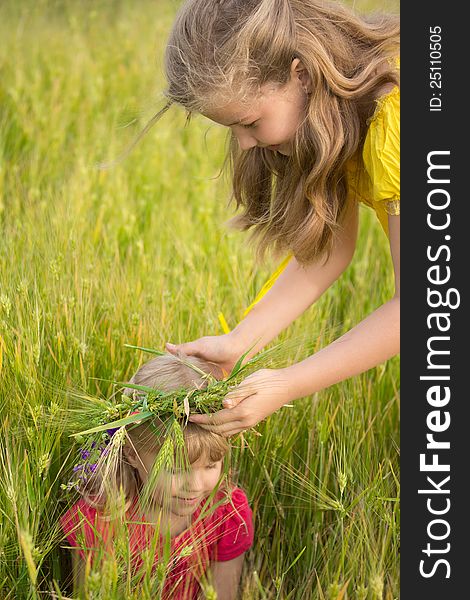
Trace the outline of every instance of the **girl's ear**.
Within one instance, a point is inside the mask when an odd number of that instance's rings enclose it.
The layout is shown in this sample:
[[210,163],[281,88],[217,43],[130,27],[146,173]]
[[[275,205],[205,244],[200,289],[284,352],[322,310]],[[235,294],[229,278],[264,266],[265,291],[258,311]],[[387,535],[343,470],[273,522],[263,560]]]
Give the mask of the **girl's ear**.
[[291,65],[291,78],[294,79],[300,80],[301,83],[304,90],[307,94],[310,94],[312,90],[312,84],[310,76],[307,71],[305,67],[299,58],[294,58]]

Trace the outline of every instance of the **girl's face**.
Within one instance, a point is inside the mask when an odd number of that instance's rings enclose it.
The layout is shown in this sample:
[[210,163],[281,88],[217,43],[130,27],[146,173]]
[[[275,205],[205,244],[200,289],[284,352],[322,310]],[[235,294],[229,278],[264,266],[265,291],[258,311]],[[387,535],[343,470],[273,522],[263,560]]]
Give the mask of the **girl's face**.
[[247,150],[254,147],[267,148],[285,155],[291,155],[292,142],[296,132],[305,117],[307,103],[309,82],[304,70],[299,60],[295,59],[292,64],[290,78],[287,84],[281,87],[275,84],[265,84],[261,89],[261,95],[249,101],[242,102],[234,101],[202,114],[217,123],[231,128],[239,143],[241,150]]
[[[191,515],[205,498],[213,491],[217,484],[222,473],[223,460],[211,461],[209,457],[203,455],[187,469],[183,469],[173,473],[165,473],[160,475],[154,494],[155,503],[169,510],[173,515],[181,517]],[[156,456],[150,453],[141,452],[136,462],[131,461],[138,471],[143,484],[148,481]]]
[[172,513],[179,516],[185,516],[193,513],[200,504],[215,488],[220,478],[224,461],[211,461],[209,457],[201,456],[198,461],[190,465],[189,470],[182,470],[178,473],[171,474],[171,495],[169,499],[168,505]]

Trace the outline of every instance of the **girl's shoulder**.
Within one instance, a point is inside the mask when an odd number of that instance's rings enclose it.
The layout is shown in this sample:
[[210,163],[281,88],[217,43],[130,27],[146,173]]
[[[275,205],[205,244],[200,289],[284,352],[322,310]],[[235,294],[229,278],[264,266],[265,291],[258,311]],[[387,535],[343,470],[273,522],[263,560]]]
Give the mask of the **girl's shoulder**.
[[377,97],[375,111],[368,121],[370,131],[378,128],[381,124],[394,125],[399,127],[400,117],[400,88],[397,86],[393,86],[392,88],[378,98]]
[[[74,539],[77,531],[85,532],[88,535],[105,535],[109,534],[111,523],[116,519],[112,519],[105,513],[82,498],[73,505],[61,516],[60,521],[62,529],[68,538]],[[122,516],[125,522],[125,518],[123,513]]]
[[244,553],[252,546],[254,537],[253,513],[246,494],[241,488],[235,487],[228,493],[219,490],[214,500],[217,506],[212,516],[211,522],[211,559],[218,561],[230,560]]
[[[380,89],[375,100],[376,105],[373,115],[368,120],[369,130],[376,122],[390,117],[399,123],[400,107],[400,86],[390,82]],[[400,69],[400,59],[398,56],[389,59],[390,65],[395,67],[398,72]]]
[[[397,201],[400,197],[400,88],[396,86],[384,96],[378,99],[376,109],[369,123],[369,127],[363,147],[362,156],[365,169],[370,178],[372,189],[372,197],[374,201]],[[389,214],[397,214],[396,211]]]
[[92,549],[107,539],[109,525],[106,520],[101,518],[97,509],[89,504],[84,499],[80,499],[79,501],[69,508],[65,514],[60,518],[60,523],[66,539],[72,547],[78,548],[83,558],[85,558],[84,548]]
[[[399,123],[400,105],[400,89],[399,85],[389,83],[380,90],[375,100],[376,105],[373,115],[368,120],[369,130],[373,124],[382,119],[391,117]],[[400,57],[389,58],[390,65],[394,65],[398,72],[400,69]]]
[[215,496],[214,501],[215,508],[214,515],[221,516],[238,511],[242,511],[244,513],[251,514],[251,510],[247,496],[243,489],[238,487],[234,487],[227,490],[219,490]]
[[84,521],[91,523],[95,522],[98,516],[97,509],[90,505],[82,498],[69,508],[65,514],[60,519],[62,527],[65,533],[67,533]]

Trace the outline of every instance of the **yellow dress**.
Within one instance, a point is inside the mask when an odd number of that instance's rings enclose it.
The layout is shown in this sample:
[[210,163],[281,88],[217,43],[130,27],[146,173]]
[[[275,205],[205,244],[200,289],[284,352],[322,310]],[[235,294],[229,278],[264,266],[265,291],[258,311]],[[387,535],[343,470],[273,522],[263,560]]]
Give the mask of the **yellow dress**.
[[348,185],[351,194],[359,201],[373,208],[387,236],[388,236],[388,215],[400,215],[400,90],[396,86],[392,91],[378,100],[375,112],[369,122],[369,126],[362,153],[362,164],[351,160],[347,167]]
[[[400,89],[396,86],[390,92],[378,100],[375,112],[369,121],[369,126],[363,148],[361,159],[351,160],[347,166],[348,190],[355,200],[363,203],[373,209],[386,235],[388,236],[388,215],[400,215]],[[267,292],[287,265],[292,256],[288,256],[264,285],[251,305],[245,310],[244,317],[252,308]],[[222,314],[219,317],[224,332],[228,332],[229,328]]]

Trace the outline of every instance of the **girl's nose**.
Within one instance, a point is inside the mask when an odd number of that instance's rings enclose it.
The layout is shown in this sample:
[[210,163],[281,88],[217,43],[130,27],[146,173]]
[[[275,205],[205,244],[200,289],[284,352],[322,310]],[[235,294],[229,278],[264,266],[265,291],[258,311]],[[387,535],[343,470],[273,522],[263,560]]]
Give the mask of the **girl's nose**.
[[249,132],[243,131],[241,132],[237,132],[236,136],[241,150],[247,150],[251,148],[256,147],[258,142]]
[[189,476],[185,483],[185,488],[191,492],[196,493],[204,491],[204,483],[203,478],[200,474],[195,471],[193,471]]

